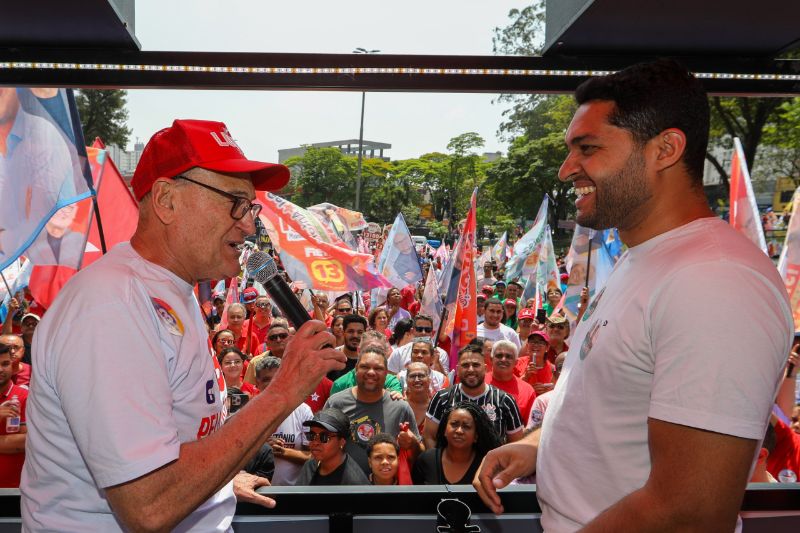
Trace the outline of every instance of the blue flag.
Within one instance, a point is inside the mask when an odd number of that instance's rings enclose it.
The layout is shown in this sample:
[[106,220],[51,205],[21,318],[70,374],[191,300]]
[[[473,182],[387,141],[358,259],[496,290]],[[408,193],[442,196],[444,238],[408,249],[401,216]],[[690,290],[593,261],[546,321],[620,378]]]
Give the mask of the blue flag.
[[[9,125],[0,129],[0,270],[4,269],[24,253],[36,264],[61,264],[60,257],[74,257],[79,264],[86,238],[74,239],[69,229],[76,210],[60,210],[92,195],[91,177],[72,90],[0,88],[0,124]],[[56,258],[47,263],[37,262],[37,250],[49,252],[44,256]],[[49,221],[59,211],[58,221],[45,228]],[[66,248],[79,248],[81,253],[65,253]],[[25,253],[34,244],[38,244],[31,252]]]

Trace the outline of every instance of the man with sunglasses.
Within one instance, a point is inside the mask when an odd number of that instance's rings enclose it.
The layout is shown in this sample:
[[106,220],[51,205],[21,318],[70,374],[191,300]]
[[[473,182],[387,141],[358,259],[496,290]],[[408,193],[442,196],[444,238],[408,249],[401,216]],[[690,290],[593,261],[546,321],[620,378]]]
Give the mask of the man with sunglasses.
[[[389,373],[394,374],[401,372],[412,359],[412,342],[393,350],[388,360],[387,367]],[[433,320],[430,316],[423,314],[418,314],[413,318],[414,326],[414,330],[417,338],[424,338],[433,339],[436,332],[433,331]],[[449,356],[446,351],[436,346],[434,350],[441,366],[443,375],[449,373]]]
[[555,314],[548,317],[546,323],[546,329],[549,339],[549,345],[546,357],[548,362],[554,363],[556,356],[560,353],[568,351],[569,347],[566,341],[570,334],[570,327],[569,323],[565,317],[559,314]]
[[252,321],[252,333],[256,335],[260,344],[264,343],[273,318],[272,309],[272,305],[267,295],[260,295],[255,299],[254,308],[254,313]]
[[286,166],[247,160],[223,123],[208,121],[178,120],[154,135],[145,147],[131,183],[139,208],[138,226],[130,242],[120,244],[67,282],[38,328],[33,347],[34,366],[38,369],[30,393],[27,458],[21,484],[23,528],[30,530],[71,531],[169,530],[230,531],[237,499],[271,506],[275,503],[253,491],[267,480],[239,472],[281,422],[306,398],[327,372],[344,366],[344,354],[325,347],[335,341],[319,320],[304,324],[288,344],[281,368],[271,384],[228,421],[225,407],[226,387],[210,349],[206,327],[192,287],[199,281],[236,276],[240,272],[239,255],[246,236],[255,233],[255,219],[261,206],[254,202],[256,190],[278,190],[290,178]]

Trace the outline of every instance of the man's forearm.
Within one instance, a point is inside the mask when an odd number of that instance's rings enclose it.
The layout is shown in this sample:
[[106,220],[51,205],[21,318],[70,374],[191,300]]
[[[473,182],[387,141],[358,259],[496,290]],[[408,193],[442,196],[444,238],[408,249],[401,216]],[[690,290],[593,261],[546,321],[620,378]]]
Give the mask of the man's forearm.
[[135,480],[105,490],[115,513],[127,527],[133,530],[157,529],[170,530],[235,476],[295,407],[289,404],[280,390],[269,388],[250,402],[215,433],[201,440],[182,444],[178,460]]

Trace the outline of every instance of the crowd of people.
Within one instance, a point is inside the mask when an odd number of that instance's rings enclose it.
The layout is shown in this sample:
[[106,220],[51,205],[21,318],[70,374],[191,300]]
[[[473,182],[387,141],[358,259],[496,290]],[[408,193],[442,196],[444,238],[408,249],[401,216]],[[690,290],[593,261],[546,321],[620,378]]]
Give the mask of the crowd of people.
[[256,286],[242,290],[240,301],[230,303],[219,293],[202,313],[193,288],[201,280],[234,278],[241,271],[240,252],[261,208],[255,191],[280,190],[290,179],[286,166],[247,160],[222,122],[180,120],[155,134],[145,148],[131,184],[140,209],[136,233],[69,281],[44,316],[34,303],[14,298],[0,338],[0,482],[21,488],[22,521],[29,530],[167,530],[230,531],[237,500],[274,506],[275,502],[254,490],[265,485],[472,484],[493,513],[504,511],[498,488],[535,479],[545,530],[622,530],[635,521],[645,529],[733,530],[747,480],[794,483],[800,470],[800,413],[795,395],[799,345],[791,342],[792,314],[783,282],[768,257],[711,212],[699,187],[708,132],[708,101],[698,81],[675,61],[657,61],[588,80],[575,94],[579,107],[565,136],[569,154],[558,175],[575,186],[577,223],[589,228],[617,228],[628,249],[598,294],[581,293],[578,317],[572,324],[561,312],[563,287],[550,287],[540,309],[535,300],[522,301],[523,286],[489,261],[477,283],[478,323],[473,340],[455,350],[449,338],[421,308],[421,286],[392,287],[374,308],[364,294],[312,295],[307,323],[291,324]]

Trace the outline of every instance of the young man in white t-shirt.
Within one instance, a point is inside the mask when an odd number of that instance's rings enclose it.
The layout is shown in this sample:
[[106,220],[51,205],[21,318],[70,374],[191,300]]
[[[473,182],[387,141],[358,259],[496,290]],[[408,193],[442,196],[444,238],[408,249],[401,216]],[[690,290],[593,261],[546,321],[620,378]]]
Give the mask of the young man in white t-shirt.
[[515,330],[501,323],[503,316],[503,304],[498,298],[488,298],[484,304],[484,322],[477,326],[477,336],[493,341],[503,340],[507,340],[513,343],[519,351],[521,345],[519,337]]
[[588,80],[575,91],[578,108],[566,133],[568,155],[559,172],[560,179],[574,184],[578,224],[595,229],[616,228],[627,247],[603,288],[595,295],[573,333],[571,345],[542,426],[521,441],[489,452],[473,484],[493,512],[503,511],[496,489],[536,470],[537,494],[542,510],[542,528],[548,532],[581,531],[731,531],[742,527],[737,516],[759,443],[763,437],[791,344],[794,326],[785,286],[768,256],[710,210],[701,185],[710,124],[708,98],[699,81],[675,61],[659,60]]

